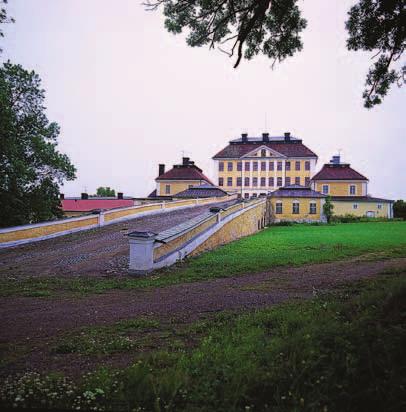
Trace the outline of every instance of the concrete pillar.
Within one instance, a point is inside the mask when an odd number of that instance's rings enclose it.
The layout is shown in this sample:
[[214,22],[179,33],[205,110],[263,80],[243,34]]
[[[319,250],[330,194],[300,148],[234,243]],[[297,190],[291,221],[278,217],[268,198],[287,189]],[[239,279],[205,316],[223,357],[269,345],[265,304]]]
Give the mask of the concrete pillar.
[[99,226],[103,226],[105,221],[105,216],[104,211],[102,211],[99,213],[98,220],[98,224]]
[[153,255],[156,233],[150,232],[141,232],[135,231],[128,234],[130,246],[130,259],[129,268],[131,272],[138,274],[144,274],[149,272],[153,270]]

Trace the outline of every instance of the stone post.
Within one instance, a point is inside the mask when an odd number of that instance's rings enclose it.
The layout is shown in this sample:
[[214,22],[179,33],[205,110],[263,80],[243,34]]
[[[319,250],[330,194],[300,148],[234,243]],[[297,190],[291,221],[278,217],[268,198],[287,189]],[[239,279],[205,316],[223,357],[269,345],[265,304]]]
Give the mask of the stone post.
[[98,218],[98,224],[99,226],[103,226],[105,221],[105,216],[104,211],[100,211]]
[[129,268],[132,273],[139,274],[144,274],[149,272],[153,270],[153,258],[154,244],[156,236],[156,233],[150,232],[140,232],[136,231],[128,234],[130,246],[130,259]]

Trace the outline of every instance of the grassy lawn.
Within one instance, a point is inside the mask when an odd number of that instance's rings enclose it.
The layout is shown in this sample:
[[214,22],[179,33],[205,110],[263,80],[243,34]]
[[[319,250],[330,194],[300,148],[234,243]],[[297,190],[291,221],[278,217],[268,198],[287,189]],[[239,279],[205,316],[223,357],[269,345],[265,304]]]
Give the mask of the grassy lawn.
[[328,262],[362,255],[368,259],[374,259],[406,256],[406,222],[376,222],[327,225],[310,225],[274,226],[254,235],[236,241],[169,268],[158,271],[147,277],[89,278],[34,278],[23,280],[4,279],[0,281],[1,294],[5,296],[10,295],[22,295],[42,297],[50,296],[56,291],[80,293],[101,293],[107,290],[166,286],[172,284],[265,271],[278,266],[297,266],[302,264]]
[[[394,272],[375,280],[354,284],[333,294],[319,296],[309,301],[285,304],[242,314],[222,314],[195,327],[204,335],[193,347],[178,346],[174,349],[162,348],[139,357],[131,366],[120,370],[101,368],[74,381],[59,375],[43,376],[33,372],[9,378],[0,387],[0,407],[16,406],[66,408],[91,410],[228,412],[269,411],[277,412],[312,411],[404,411],[406,404],[406,272]],[[93,341],[99,342],[98,350],[107,353],[126,350],[126,346],[117,341],[117,333],[126,334],[134,330],[149,330],[158,327],[152,320],[140,322],[121,322],[109,328],[96,328],[87,331],[81,340],[72,342],[67,351],[88,354]]]

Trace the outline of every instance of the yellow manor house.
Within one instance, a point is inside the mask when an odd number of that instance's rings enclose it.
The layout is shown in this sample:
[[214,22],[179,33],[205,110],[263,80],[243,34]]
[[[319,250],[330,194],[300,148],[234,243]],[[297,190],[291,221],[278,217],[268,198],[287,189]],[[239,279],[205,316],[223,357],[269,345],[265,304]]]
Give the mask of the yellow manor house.
[[[245,199],[261,196],[269,196],[273,221],[326,221],[322,209],[328,195],[334,207],[333,211],[334,215],[344,215],[349,214],[359,216],[393,218],[393,201],[385,199],[373,197],[368,194],[368,179],[345,163],[341,163],[340,156],[334,156],[329,164],[324,164],[320,171],[316,172],[318,156],[299,139],[287,132],[282,136],[272,136],[264,132],[261,137],[250,137],[244,132],[241,137],[233,140],[212,158],[215,164],[215,179],[219,188],[226,192]],[[182,164],[174,165],[172,169],[165,173],[165,166],[161,164],[156,182],[156,189],[148,197],[176,197],[181,192],[183,197],[196,192],[197,187],[201,193],[211,191],[216,187],[197,166],[188,158],[182,158]]]

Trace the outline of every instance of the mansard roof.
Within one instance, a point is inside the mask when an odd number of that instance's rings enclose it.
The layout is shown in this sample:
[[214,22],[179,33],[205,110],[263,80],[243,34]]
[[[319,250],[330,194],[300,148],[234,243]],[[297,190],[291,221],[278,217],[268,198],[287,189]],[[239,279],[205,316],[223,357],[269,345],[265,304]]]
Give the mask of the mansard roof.
[[270,193],[270,197],[286,197],[307,198],[324,198],[327,196],[319,192],[312,190],[309,186],[293,185],[289,185],[280,188],[277,190]]
[[313,181],[324,180],[364,180],[368,181],[368,179],[364,176],[350,167],[350,164],[338,163],[339,164],[330,163],[324,165],[320,171],[312,178]]
[[188,164],[184,165],[183,164],[179,165],[174,165],[173,168],[166,172],[156,178],[156,181],[165,180],[203,180],[208,183],[213,184],[208,177],[203,174],[202,170],[193,164]]
[[204,184],[202,185],[193,187],[176,194],[174,197],[179,198],[200,198],[219,197],[227,196],[227,192],[218,187],[214,186],[210,184]]
[[266,138],[262,137],[247,137],[231,140],[228,145],[214,156],[213,159],[240,158],[252,151],[259,148],[261,146],[265,146],[272,150],[277,152],[286,157],[310,157],[317,158],[317,155],[301,142],[303,141],[295,137],[285,136],[267,136]]

